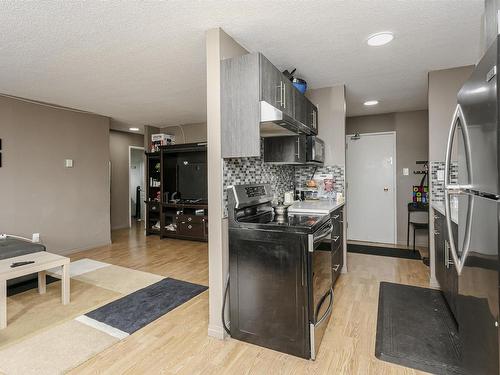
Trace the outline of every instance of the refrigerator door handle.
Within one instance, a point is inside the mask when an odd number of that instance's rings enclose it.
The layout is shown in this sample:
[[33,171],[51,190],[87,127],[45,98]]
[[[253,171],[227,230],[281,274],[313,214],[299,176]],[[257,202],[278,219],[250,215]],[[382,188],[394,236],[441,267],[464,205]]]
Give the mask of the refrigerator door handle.
[[[461,105],[457,103],[452,119],[449,132],[445,158],[445,179],[444,183],[445,187],[445,191],[449,191],[458,194],[470,189],[472,189],[472,162],[470,140],[467,121],[463,113]],[[458,124],[460,124],[462,128],[465,152],[465,156],[467,171],[467,185],[451,184],[450,177],[451,159],[453,142]]]
[[[445,159],[445,192],[444,196],[445,202],[445,209],[446,225],[451,253],[458,275],[461,274],[469,249],[471,232],[473,205],[474,201],[472,196],[468,194],[468,203],[464,241],[461,255],[459,258],[453,235],[451,220],[451,214],[450,195],[457,195],[466,193],[471,187],[472,178],[471,161],[471,154],[470,141],[467,123],[460,104],[458,104],[453,115],[449,133]],[[467,185],[451,184],[450,179],[450,170],[453,141],[459,121],[461,125],[463,134],[467,171]]]

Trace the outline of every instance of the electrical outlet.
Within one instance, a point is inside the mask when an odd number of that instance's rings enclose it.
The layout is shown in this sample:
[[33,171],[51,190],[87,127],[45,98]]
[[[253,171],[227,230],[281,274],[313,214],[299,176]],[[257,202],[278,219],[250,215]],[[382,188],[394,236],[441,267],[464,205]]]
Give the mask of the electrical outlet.
[[409,168],[403,168],[403,174],[404,176],[408,176],[409,174]]
[[68,168],[73,168],[73,160],[71,159],[65,159],[65,167]]
[[32,238],[32,242],[37,243],[41,242],[40,241],[40,233],[33,233]]

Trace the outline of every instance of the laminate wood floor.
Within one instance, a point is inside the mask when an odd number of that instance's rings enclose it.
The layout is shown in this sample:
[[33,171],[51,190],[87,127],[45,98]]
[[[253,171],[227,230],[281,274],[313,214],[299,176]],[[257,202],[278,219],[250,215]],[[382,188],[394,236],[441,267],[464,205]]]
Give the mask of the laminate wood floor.
[[[379,282],[386,281],[428,287],[429,270],[421,261],[348,253],[349,273],[341,275],[336,286],[334,309],[316,361],[309,361],[231,339],[221,341],[207,336],[208,318],[208,290],[122,341],[105,350],[70,372],[72,374],[304,374],[423,374],[418,371],[381,361],[374,356]],[[208,267],[207,244],[169,239],[160,240],[156,237],[145,237],[140,229],[133,229],[113,232],[113,245],[81,252],[72,256],[72,260],[87,258],[203,284],[208,285]]]

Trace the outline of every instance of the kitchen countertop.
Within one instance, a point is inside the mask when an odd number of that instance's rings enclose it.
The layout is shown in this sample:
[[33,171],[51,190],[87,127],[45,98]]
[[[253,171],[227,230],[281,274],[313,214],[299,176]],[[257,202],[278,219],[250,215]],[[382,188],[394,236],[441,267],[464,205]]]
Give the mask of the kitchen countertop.
[[328,215],[332,212],[341,207],[345,204],[345,201],[337,202],[336,200],[325,199],[321,200],[316,200],[298,201],[291,205],[288,209],[288,214],[308,214],[306,213],[323,214]]
[[[439,201],[437,202],[433,202],[431,203],[431,207],[435,210],[439,212],[446,217],[445,212],[445,207],[444,202]],[[450,201],[451,209],[451,219],[454,223],[458,224],[458,207],[451,202]]]

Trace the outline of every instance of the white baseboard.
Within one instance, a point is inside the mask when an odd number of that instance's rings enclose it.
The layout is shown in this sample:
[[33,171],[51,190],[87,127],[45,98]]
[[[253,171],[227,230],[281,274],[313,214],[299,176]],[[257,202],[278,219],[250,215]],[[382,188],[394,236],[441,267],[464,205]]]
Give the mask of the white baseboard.
[[47,251],[50,252],[60,255],[65,256],[75,253],[92,249],[100,247],[107,246],[112,244],[110,239],[109,243],[108,241],[101,243],[94,244],[71,249],[64,249],[56,251],[51,251],[50,247],[47,246]]
[[221,340],[225,340],[225,339],[230,336],[227,334],[222,326],[210,326],[209,324],[208,331],[208,336]]
[[430,287],[438,289],[441,289],[440,285],[436,278],[431,276],[429,282]]

